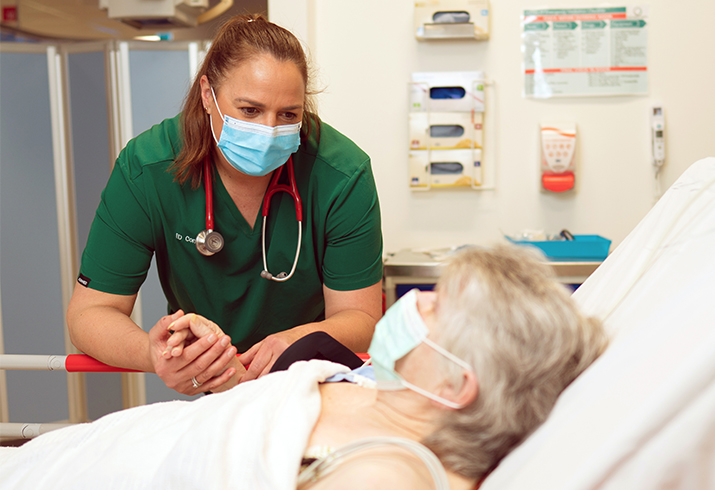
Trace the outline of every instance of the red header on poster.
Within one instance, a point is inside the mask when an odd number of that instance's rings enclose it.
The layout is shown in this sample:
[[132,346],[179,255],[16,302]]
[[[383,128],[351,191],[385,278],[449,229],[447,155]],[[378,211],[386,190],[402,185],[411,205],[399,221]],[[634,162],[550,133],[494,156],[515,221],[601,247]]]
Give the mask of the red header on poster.
[[2,9],[2,23],[12,23],[17,22],[18,18],[17,17],[17,6],[3,6]]

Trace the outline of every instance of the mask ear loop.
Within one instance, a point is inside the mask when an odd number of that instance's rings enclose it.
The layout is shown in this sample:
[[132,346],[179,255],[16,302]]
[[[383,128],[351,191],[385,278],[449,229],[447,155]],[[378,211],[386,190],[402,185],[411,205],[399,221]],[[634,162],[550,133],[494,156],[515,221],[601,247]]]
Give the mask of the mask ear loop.
[[466,404],[457,403],[430,392],[411,383],[405,380],[402,376],[398,374],[404,386],[413,391],[419,394],[437,402],[450,408],[455,409],[460,409],[465,408]]
[[[463,409],[467,404],[465,403],[457,403],[430,392],[405,380],[399,373],[396,373],[405,387],[426,397],[453,409]],[[474,369],[466,362],[427,338],[421,340],[430,347],[457,364],[464,369],[474,374]]]
[[[213,115],[209,114],[210,121],[209,125],[214,139],[217,147],[222,156],[228,161],[228,159],[219,145],[219,140],[216,136],[213,126],[212,121],[212,116]],[[221,116],[223,122],[224,117],[220,110],[214,91],[213,87],[211,87],[212,94],[217,110]],[[225,122],[221,123],[225,124]]]
[[466,370],[474,373],[474,369],[467,363],[463,360],[442,347],[434,342],[428,338],[424,338],[423,342],[447,358]]
[[217,109],[219,113],[220,116],[221,114],[221,117],[222,121],[224,117],[217,102],[217,101],[213,87],[210,87],[212,92],[213,99],[215,103]]
[[[474,370],[471,365],[434,342],[428,338],[424,338],[423,342],[462,368],[466,371],[475,374]],[[459,404],[439,397],[443,400],[449,402],[444,404],[450,408],[459,409],[464,408],[468,403]]]
[[[223,120],[223,115],[220,110],[215,94],[213,87],[210,87],[212,92],[213,99],[215,103],[217,110],[221,116],[222,122]],[[219,141],[220,140],[216,137],[212,122],[212,116],[213,115],[209,114],[210,120],[210,126],[213,137],[218,147]]]

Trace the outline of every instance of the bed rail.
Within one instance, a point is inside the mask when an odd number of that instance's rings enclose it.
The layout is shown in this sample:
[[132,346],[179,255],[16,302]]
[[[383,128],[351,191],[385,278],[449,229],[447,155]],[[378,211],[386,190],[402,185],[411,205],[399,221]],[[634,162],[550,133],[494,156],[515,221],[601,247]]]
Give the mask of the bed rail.
[[[108,365],[84,354],[73,354],[61,356],[55,355],[23,355],[1,354],[0,359],[0,370],[25,370],[48,371],[83,372],[139,372],[135,370],[126,369]],[[50,431],[72,425],[68,423],[0,423],[0,441],[28,440]]]
[[0,370],[38,370],[55,371],[78,372],[141,372],[136,370],[121,368],[108,365],[97,360],[85,354],[72,354],[63,356],[51,355],[22,355],[2,354],[0,357]]
[[[78,372],[142,372],[135,370],[122,368],[109,365],[95,359],[90,356],[83,354],[72,354],[63,356],[51,355],[22,355],[0,354],[0,370],[36,370],[55,371]],[[356,355],[364,361],[371,357],[366,353],[357,353]]]
[[[84,354],[73,354],[61,356],[55,355],[22,355],[0,354],[0,370],[26,370],[49,371],[82,372],[142,372],[140,371],[111,366]],[[68,426],[73,424],[55,423],[0,423],[0,440],[15,439],[30,439],[50,431]],[[370,359],[367,353],[357,353],[359,357],[364,360]]]
[[0,423],[0,440],[9,439],[30,439],[54,430],[66,427],[75,424],[63,423]]

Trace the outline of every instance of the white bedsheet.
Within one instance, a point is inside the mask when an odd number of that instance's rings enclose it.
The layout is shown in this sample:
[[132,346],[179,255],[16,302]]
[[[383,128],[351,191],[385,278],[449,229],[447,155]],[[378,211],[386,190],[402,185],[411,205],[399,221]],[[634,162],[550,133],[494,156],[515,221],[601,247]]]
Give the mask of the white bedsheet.
[[343,366],[325,361],[311,361],[294,363],[289,370],[271,374],[239,386],[225,393],[209,395],[193,402],[177,401],[154,404],[110,414],[91,424],[83,424],[51,432],[3,454],[0,460],[0,489],[43,489],[172,489],[295,489],[301,458],[320,411],[319,382],[334,374],[349,370]]
[[482,490],[549,489],[696,489],[715,488],[715,157],[694,163],[667,192],[629,236],[576,292],[574,297],[586,313],[603,318],[613,341],[605,354],[566,390],[546,423],[506,459],[484,483]]

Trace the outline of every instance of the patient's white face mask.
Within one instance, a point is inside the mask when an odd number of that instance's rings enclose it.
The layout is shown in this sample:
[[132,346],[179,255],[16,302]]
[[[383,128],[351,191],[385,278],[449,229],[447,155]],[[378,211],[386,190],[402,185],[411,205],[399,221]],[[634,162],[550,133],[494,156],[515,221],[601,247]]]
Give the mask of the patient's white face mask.
[[402,297],[391,307],[377,324],[371,344],[368,350],[374,369],[378,389],[387,391],[409,389],[448,407],[456,409],[463,408],[464,404],[459,404],[439,396],[409,382],[395,371],[395,362],[403,357],[421,343],[424,343],[439,353],[468,371],[474,370],[464,361],[427,338],[429,331],[417,308],[417,289],[413,289]]

